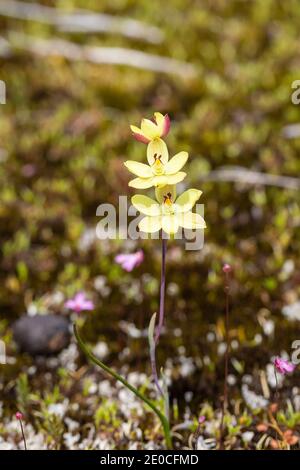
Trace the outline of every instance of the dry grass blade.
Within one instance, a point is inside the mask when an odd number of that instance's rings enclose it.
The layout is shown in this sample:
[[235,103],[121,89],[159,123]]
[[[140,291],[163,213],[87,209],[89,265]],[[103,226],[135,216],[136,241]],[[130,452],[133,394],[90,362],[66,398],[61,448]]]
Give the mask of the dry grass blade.
[[280,175],[275,175],[249,170],[242,167],[238,167],[228,166],[226,167],[222,167],[209,173],[201,178],[202,181],[219,181],[230,182],[243,183],[251,185],[260,185],[280,187],[285,189],[298,190],[300,189],[300,178],[284,176]]
[[11,33],[10,38],[12,43],[12,47],[18,48],[42,56],[60,56],[72,61],[87,61],[98,64],[103,64],[122,65],[155,72],[178,75],[184,78],[192,78],[196,76],[196,70],[193,65],[170,58],[147,53],[132,49],[113,47],[81,46],[72,42],[59,39],[41,39],[19,33]]
[[9,57],[11,54],[11,50],[10,46],[8,42],[5,38],[0,37],[0,57]]
[[33,3],[22,2],[17,0],[0,1],[0,15],[17,19],[35,21],[47,24],[52,25],[61,30],[72,32],[114,33],[127,37],[137,39],[156,44],[161,43],[164,37],[163,32],[157,27],[148,25],[140,21],[127,18],[122,18],[115,16],[82,9],[77,9],[71,12],[66,12],[62,10]]

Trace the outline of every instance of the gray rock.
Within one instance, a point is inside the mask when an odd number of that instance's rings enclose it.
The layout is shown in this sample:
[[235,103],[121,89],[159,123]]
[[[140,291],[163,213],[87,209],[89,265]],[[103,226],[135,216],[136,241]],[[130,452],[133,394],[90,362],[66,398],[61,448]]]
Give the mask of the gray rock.
[[50,355],[57,354],[69,344],[70,338],[69,321],[65,318],[57,315],[47,314],[49,315],[23,316],[13,324],[12,328],[15,341],[22,352],[26,352],[34,356],[37,355]]

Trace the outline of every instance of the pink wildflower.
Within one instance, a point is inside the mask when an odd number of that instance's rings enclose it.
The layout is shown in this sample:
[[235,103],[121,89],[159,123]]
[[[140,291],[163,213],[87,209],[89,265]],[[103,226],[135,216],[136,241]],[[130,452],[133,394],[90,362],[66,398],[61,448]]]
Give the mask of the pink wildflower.
[[276,357],[274,361],[274,365],[277,371],[281,374],[286,375],[287,373],[291,373],[294,371],[295,367],[295,365],[286,360],[283,359],[279,357]]
[[82,311],[90,311],[94,309],[94,303],[90,300],[87,299],[84,292],[79,292],[73,297],[75,298],[70,299],[65,303],[65,307],[76,312],[76,313],[80,313]]
[[224,273],[228,274],[229,273],[233,270],[232,269],[231,265],[230,265],[226,263],[225,265],[224,263],[223,269],[222,267]]
[[129,254],[120,254],[115,257],[115,260],[117,264],[121,265],[121,266],[125,271],[130,272],[136,267],[140,265],[143,262],[144,258],[144,254],[142,250],[140,250],[135,253]]

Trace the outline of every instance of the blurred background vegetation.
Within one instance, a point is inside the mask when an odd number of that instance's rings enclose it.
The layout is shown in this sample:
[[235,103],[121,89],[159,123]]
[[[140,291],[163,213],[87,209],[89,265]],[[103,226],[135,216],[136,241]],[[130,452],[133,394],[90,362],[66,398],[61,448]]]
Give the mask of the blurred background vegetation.
[[[259,375],[274,355],[285,351],[290,354],[292,341],[299,338],[300,250],[300,215],[299,200],[300,146],[299,107],[291,103],[292,82],[300,77],[300,9],[297,1],[279,2],[275,0],[171,0],[167,2],[140,0],[56,0],[40,1],[39,5],[60,9],[58,15],[42,12],[43,20],[31,21],[6,12],[4,5],[15,3],[2,0],[0,10],[0,77],[7,85],[7,104],[0,106],[0,222],[1,255],[0,309],[2,334],[9,342],[9,354],[14,355],[9,326],[25,312],[67,314],[63,307],[64,300],[82,288],[96,302],[95,312],[85,314],[84,336],[92,343],[105,342],[110,350],[106,362],[116,367],[150,373],[146,334],[132,334],[132,330],[145,331],[153,312],[157,310],[160,267],[160,244],[156,241],[131,242],[96,240],[95,229],[97,224],[96,209],[103,201],[117,205],[119,195],[130,194],[127,185],[130,176],[122,162],[128,158],[144,161],[146,148],[131,138],[129,124],[139,125],[141,117],[151,117],[154,111],[169,113],[172,121],[168,142],[171,154],[186,149],[190,155],[186,185],[201,188],[207,225],[204,248],[198,252],[185,252],[182,242],[169,242],[167,269],[166,329],[158,353],[159,362],[173,367],[171,393],[183,409],[185,392],[192,392],[192,408],[195,412],[204,399],[218,405],[223,370],[224,304],[222,264],[229,261],[234,269],[231,298],[231,321],[233,393],[238,396],[243,374]],[[77,8],[113,15],[122,22],[107,23],[106,31],[81,30],[77,23],[58,22],[56,18]],[[224,167],[240,167],[257,173],[292,177],[282,187],[280,178],[270,186],[262,181],[240,181],[238,174],[227,182],[216,171]],[[11,381],[36,361],[20,354],[16,364],[3,368],[2,387],[11,406]],[[140,249],[145,251],[145,262],[132,273],[126,275],[114,261],[116,253]],[[106,54],[117,64],[96,63],[106,47]],[[298,372],[286,382],[288,390],[297,383]],[[45,381],[43,387],[51,387],[60,379],[53,373],[53,382]],[[128,18],[142,23],[133,24],[123,23]],[[41,380],[37,371],[32,382]],[[135,50],[149,55],[135,56]]]

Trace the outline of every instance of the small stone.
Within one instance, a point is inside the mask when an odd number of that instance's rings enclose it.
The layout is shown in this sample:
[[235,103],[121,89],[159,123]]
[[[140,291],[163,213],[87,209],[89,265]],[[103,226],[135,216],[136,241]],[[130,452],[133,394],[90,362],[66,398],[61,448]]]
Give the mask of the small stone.
[[22,317],[14,323],[12,327],[14,339],[21,351],[26,352],[34,356],[37,355],[51,355],[59,353],[63,349],[68,346],[70,339],[69,323],[66,318],[56,315],[49,314],[47,315],[36,315],[32,317],[26,315]]

